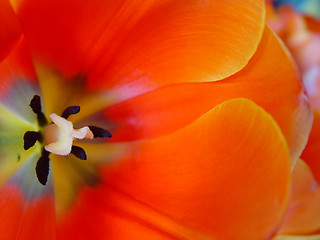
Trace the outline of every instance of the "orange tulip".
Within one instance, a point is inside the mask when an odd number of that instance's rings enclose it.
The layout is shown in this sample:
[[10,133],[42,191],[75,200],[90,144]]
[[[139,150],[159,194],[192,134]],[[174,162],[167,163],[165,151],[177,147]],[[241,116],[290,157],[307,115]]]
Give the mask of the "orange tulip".
[[[264,24],[265,8],[264,1],[249,0],[205,1],[196,0],[178,1],[138,1],[12,0],[11,6],[4,0],[0,3],[7,7],[0,28],[5,30],[0,51],[2,55],[0,66],[0,157],[0,239],[38,240],[47,239],[195,239],[242,240],[269,239],[275,235],[284,216],[290,194],[291,170],[295,165],[306,143],[312,120],[312,112],[294,64],[274,33]],[[110,137],[106,129],[112,133],[111,140],[97,137]]]

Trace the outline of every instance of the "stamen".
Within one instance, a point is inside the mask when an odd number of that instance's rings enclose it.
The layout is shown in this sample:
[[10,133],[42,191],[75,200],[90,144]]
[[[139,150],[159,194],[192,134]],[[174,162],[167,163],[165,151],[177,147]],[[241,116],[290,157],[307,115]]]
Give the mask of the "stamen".
[[40,133],[38,132],[31,131],[27,131],[24,135],[24,149],[27,150],[33,146],[36,142],[37,141],[41,142],[42,141],[42,137]]
[[83,148],[82,148],[78,146],[74,146],[73,144],[71,151],[71,153],[75,155],[78,158],[82,160],[86,160],[87,158],[86,153]]
[[112,134],[108,131],[105,129],[99,127],[93,126],[88,126],[92,132],[95,138],[102,138],[106,137],[111,138],[112,136]]
[[29,105],[32,109],[34,113],[39,114],[42,112],[41,103],[40,96],[36,95],[35,94],[31,101]]
[[49,155],[50,153],[45,150],[42,151],[42,155],[39,159],[36,166],[36,174],[39,181],[42,185],[46,185],[49,173],[49,160],[50,162]]
[[47,120],[45,116],[42,111],[41,105],[41,101],[40,96],[36,95],[35,94],[29,105],[32,108],[33,112],[37,114],[37,118],[39,126],[45,126],[47,124]]
[[[86,126],[79,129],[74,129],[72,123],[66,119],[71,115],[79,113],[80,109],[80,106],[71,106],[66,108],[62,113],[61,117],[54,113],[50,114],[52,122],[51,124],[47,125],[47,119],[46,118],[42,111],[40,95],[35,95],[30,102],[30,107],[32,108],[33,112],[37,114],[38,124],[41,127],[48,126],[44,128],[40,128],[42,132],[28,131],[24,134],[24,149],[26,150],[32,147],[38,141],[46,144],[43,148],[42,154],[36,165],[36,174],[39,181],[42,185],[46,185],[49,173],[49,154],[52,153],[59,155],[65,155],[72,154],[82,160],[86,160],[87,156],[85,150],[78,146],[73,145],[73,141],[80,139],[104,138],[106,137],[111,138],[112,134],[105,129],[94,126]],[[20,159],[20,155],[18,155],[18,162]]]
[[67,108],[66,108],[63,112],[61,116],[62,117],[66,119],[70,116],[70,115],[79,113],[80,109],[80,106],[71,106]]

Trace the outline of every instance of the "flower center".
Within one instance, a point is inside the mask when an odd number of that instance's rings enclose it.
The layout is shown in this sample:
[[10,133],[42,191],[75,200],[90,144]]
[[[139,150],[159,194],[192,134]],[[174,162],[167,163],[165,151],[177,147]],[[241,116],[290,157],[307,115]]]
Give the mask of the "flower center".
[[86,160],[87,158],[85,150],[78,146],[73,145],[73,142],[79,139],[89,139],[105,137],[111,138],[112,136],[110,132],[102,128],[91,126],[86,126],[79,129],[74,129],[72,122],[67,120],[68,117],[73,114],[77,114],[80,110],[80,106],[70,106],[65,109],[61,116],[54,113],[50,114],[49,116],[52,121],[52,123],[48,125],[47,120],[41,109],[41,100],[39,95],[35,95],[31,101],[30,106],[37,115],[38,125],[43,130],[38,132],[28,131],[24,135],[24,149],[27,150],[33,146],[38,140],[43,146],[42,155],[39,159],[36,166],[36,172],[38,179],[41,184],[46,185],[49,172],[49,157],[50,153],[58,155],[67,155],[71,153],[81,160]]

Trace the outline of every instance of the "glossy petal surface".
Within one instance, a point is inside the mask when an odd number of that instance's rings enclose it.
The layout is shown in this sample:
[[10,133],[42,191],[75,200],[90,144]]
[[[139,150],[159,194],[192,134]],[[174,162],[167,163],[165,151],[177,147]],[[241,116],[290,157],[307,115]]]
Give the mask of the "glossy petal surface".
[[218,80],[231,75],[243,68],[254,53],[262,35],[264,20],[264,4],[262,0],[249,0],[245,2],[239,0],[215,1],[190,0],[184,1],[155,0],[141,1],[124,1],[116,0],[110,1],[94,0],[89,2],[84,0],[76,1],[49,0],[45,2],[34,0],[13,0],[13,5],[18,15],[34,58],[38,64],[47,65],[69,77],[82,73],[88,74],[88,78],[91,88],[103,88],[111,89],[123,99],[158,87],[162,85],[183,82],[197,82]]
[[273,116],[280,126],[288,142],[294,165],[306,143],[312,122],[312,113],[296,71],[293,69],[291,59],[283,49],[282,45],[267,26],[262,39],[255,55],[244,69],[238,73],[220,82],[177,85],[160,89],[120,103],[106,109],[107,118],[116,125],[113,140],[127,140],[149,138],[169,133],[184,126],[211,109],[214,106],[228,99],[239,97],[245,97],[251,99],[261,106]]
[[[62,236],[74,235],[84,240],[89,234],[81,228],[74,229],[73,226],[78,224],[99,232],[96,239],[103,239],[105,235],[113,239],[130,239],[126,232],[137,239],[208,239],[264,239],[273,231],[283,212],[287,197],[290,178],[290,165],[288,150],[280,129],[270,115],[249,100],[234,99],[217,106],[186,127],[172,134],[157,139],[127,143],[126,151],[118,157],[118,160],[102,169],[103,183],[90,190],[86,190],[81,194],[69,214],[65,214],[59,225],[59,232]],[[100,225],[90,223],[93,216],[99,221]],[[255,219],[260,215],[259,222]],[[89,206],[88,210],[82,206]]]

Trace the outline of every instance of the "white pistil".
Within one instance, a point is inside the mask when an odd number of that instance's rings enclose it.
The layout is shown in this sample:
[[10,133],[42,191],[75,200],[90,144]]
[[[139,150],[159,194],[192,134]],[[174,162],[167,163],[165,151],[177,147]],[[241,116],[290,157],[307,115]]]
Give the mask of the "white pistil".
[[44,140],[47,145],[44,147],[46,151],[59,155],[66,155],[70,154],[73,142],[76,139],[82,139],[87,138],[92,139],[94,136],[91,130],[86,126],[80,129],[73,129],[73,123],[59,116],[54,113],[48,115],[54,123],[46,127],[44,133]]

